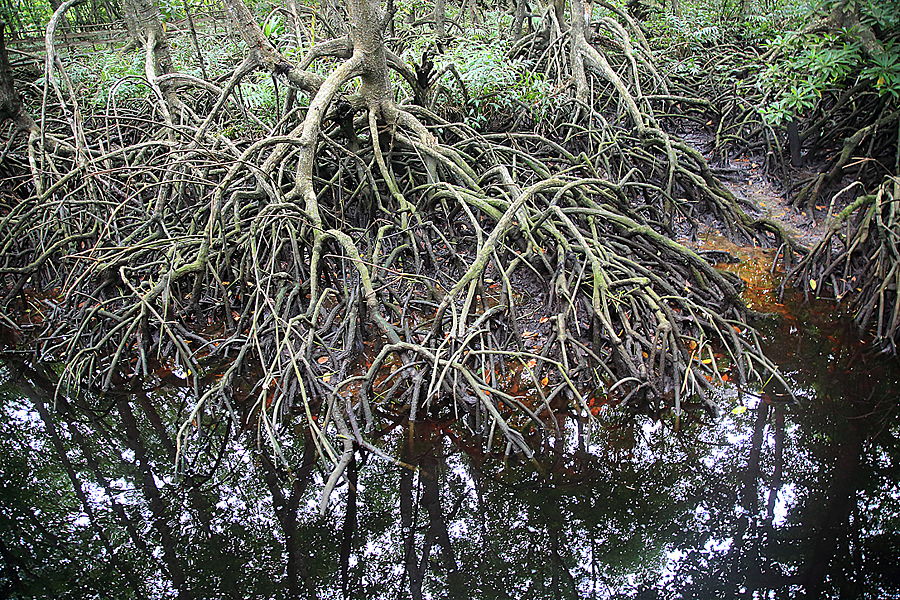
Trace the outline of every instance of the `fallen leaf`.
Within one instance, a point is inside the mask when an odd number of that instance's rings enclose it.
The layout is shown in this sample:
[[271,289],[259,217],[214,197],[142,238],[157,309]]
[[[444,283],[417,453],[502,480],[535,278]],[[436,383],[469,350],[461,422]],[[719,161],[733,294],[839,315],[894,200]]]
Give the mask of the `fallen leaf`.
[[328,375],[323,376],[322,381],[327,384],[328,383],[329,383],[331,378],[331,374],[326,374]]
[[544,387],[548,386],[549,380],[547,376],[544,376],[541,381],[541,385]]
[[814,291],[817,289],[817,281],[814,279],[810,279],[809,284],[811,289]]
[[327,356],[322,356],[317,359],[318,364],[322,364],[326,363],[329,359],[329,357]]
[[542,317],[539,322],[540,323],[542,324],[547,322],[549,319],[549,318],[545,316],[546,317]]
[[736,407],[732,410],[732,414],[738,415],[742,414],[747,411],[747,407],[742,405]]

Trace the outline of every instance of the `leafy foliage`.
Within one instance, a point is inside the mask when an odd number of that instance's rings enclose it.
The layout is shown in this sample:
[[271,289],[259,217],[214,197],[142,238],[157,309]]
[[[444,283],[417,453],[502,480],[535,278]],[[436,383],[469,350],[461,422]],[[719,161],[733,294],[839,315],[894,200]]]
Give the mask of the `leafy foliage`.
[[[129,52],[113,51],[84,54],[72,62],[68,69],[71,80],[79,96],[96,106],[105,106],[111,97],[117,102],[143,97],[146,93],[143,50],[139,49]],[[243,42],[226,42],[211,36],[198,38],[207,72],[212,78],[229,73],[243,52]],[[198,62],[197,52],[187,35],[171,35],[169,40],[172,58],[176,69],[180,72],[197,77],[202,77],[202,71]],[[263,91],[251,90],[251,95],[257,100],[262,98]],[[264,104],[260,99],[254,106]]]
[[[469,101],[467,105],[458,83],[450,73],[446,73],[441,81],[444,87],[441,107],[445,113],[454,113],[475,129],[483,131],[503,123],[525,111],[538,120],[555,100],[554,90],[542,72],[535,70],[530,62],[523,58],[511,58],[506,55],[508,43],[500,38],[497,31],[490,35],[482,35],[483,40],[462,40],[440,56],[438,69],[452,63],[456,68],[466,88]],[[407,54],[413,56],[419,48],[411,48]]]
[[[763,112],[769,123],[777,125],[794,116],[802,115],[815,107],[824,94],[850,88],[859,84],[895,101],[900,97],[900,27],[896,0],[883,0],[871,3],[841,2],[826,2],[809,15],[810,20],[825,18],[825,14],[837,11],[858,11],[860,25],[835,31],[804,33],[798,32],[785,34],[773,40],[773,45],[781,53],[781,58],[765,70],[760,79],[760,87],[775,99]],[[862,38],[873,33],[875,37],[874,47],[866,48]]]
[[259,72],[241,82],[241,93],[244,101],[248,107],[256,109],[265,108],[273,108],[276,104],[275,88],[271,77],[267,74]]
[[119,52],[102,52],[85,56],[83,60],[73,64],[70,70],[71,83],[88,99],[97,106],[105,105],[111,96],[117,101],[140,96],[145,93],[145,85],[142,81],[144,77],[144,59],[140,52],[123,53]]
[[645,25],[649,29],[650,38],[660,53],[675,51],[683,53],[687,49],[699,50],[710,46],[738,41],[747,44],[767,41],[784,29],[797,27],[805,13],[808,4],[801,0],[779,0],[764,7],[754,2],[743,2],[743,11],[738,3],[727,2],[715,3],[696,0],[685,4],[680,12],[664,11],[652,13]]
[[900,95],[900,46],[893,40],[885,44],[883,53],[872,57],[870,65],[861,70],[861,77],[873,83],[880,95],[890,94],[896,100]]

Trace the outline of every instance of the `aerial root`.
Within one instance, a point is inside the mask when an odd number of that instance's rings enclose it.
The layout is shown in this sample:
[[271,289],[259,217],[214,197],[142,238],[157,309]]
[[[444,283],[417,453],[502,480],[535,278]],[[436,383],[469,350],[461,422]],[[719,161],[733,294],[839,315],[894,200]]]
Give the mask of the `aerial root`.
[[[788,273],[780,289],[783,295],[787,286],[794,285],[802,290],[806,298],[830,295],[840,301],[847,297],[860,330],[873,330],[875,341],[896,354],[900,333],[900,302],[897,291],[900,280],[900,246],[897,241],[897,233],[900,228],[900,179],[888,176],[874,193],[860,195],[832,218],[825,234],[807,256]],[[857,182],[838,193],[831,203],[833,207],[839,196],[863,186]]]
[[[219,92],[202,85],[182,88],[181,102],[196,108],[166,115],[155,103],[110,104],[102,114],[86,115],[74,132],[55,131],[55,137],[84,152],[73,156],[42,146],[39,160],[54,167],[35,171],[30,193],[9,209],[0,224],[1,273],[7,282],[3,307],[39,308],[41,320],[33,325],[38,355],[66,364],[59,389],[107,392],[147,382],[161,366],[189,381],[192,407],[178,434],[179,457],[203,434],[200,424],[227,417],[246,429],[255,424],[258,438],[283,457],[278,431],[289,418],[301,419],[331,470],[320,507],[323,511],[356,446],[365,446],[386,415],[399,410],[411,418],[452,417],[492,450],[496,444],[527,456],[549,438],[562,436],[558,414],[595,422],[594,401],[615,402],[658,413],[696,397],[712,408],[715,385],[732,378],[740,385],[767,379],[776,369],[760,352],[754,331],[744,323],[739,281],[672,240],[675,227],[693,227],[703,202],[739,232],[753,233],[700,155],[656,126],[640,88],[634,94],[611,67],[605,75],[633,120],[632,127],[613,126],[590,101],[581,122],[558,122],[553,136],[519,133],[481,135],[464,125],[447,123],[420,106],[398,106],[385,97],[341,97],[342,84],[364,73],[361,55],[353,54],[320,83],[305,114],[287,112],[278,126],[253,143],[231,141],[225,125],[246,107],[227,101],[250,61]],[[616,30],[628,55],[633,88],[649,55]],[[44,297],[24,296],[25,286],[54,290]],[[651,91],[669,95],[657,72]]]

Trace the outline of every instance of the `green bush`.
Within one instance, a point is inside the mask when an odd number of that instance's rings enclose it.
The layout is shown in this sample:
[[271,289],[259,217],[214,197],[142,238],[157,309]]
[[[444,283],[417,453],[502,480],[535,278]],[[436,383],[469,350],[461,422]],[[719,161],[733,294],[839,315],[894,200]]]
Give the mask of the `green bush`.
[[507,44],[495,38],[486,42],[474,41],[465,41],[449,50],[441,59],[444,64],[451,61],[455,64],[466,87],[469,98],[469,104],[464,106],[461,92],[457,84],[448,73],[441,82],[451,91],[450,100],[461,113],[467,124],[482,131],[493,123],[507,119],[527,107],[535,118],[539,118],[553,100],[552,90],[543,73],[534,69],[528,61],[521,59],[511,59],[506,56]]
[[740,43],[744,45],[766,44],[783,30],[798,27],[810,9],[808,0],[776,0],[764,5],[748,0],[743,3],[735,2],[710,2],[706,0],[692,2],[683,2],[679,14],[668,10],[660,10],[651,13],[644,25],[649,31],[649,37],[660,52],[666,52],[674,48],[702,52],[704,48],[726,43]]
[[900,98],[900,17],[896,0],[877,0],[873,2],[858,3],[854,0],[832,0],[824,3],[809,15],[809,20],[824,19],[836,11],[857,11],[860,25],[824,33],[789,33],[778,37],[773,43],[781,58],[762,72],[759,85],[775,99],[762,112],[769,123],[777,125],[786,120],[812,111],[826,92],[837,92],[861,84],[894,101]]

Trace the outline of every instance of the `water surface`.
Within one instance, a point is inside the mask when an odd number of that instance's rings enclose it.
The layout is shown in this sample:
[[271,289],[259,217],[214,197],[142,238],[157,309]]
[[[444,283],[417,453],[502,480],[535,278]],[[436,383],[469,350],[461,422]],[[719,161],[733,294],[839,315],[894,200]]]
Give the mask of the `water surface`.
[[52,397],[57,370],[8,355],[0,368],[0,475],[0,597],[359,598],[791,598],[795,597],[900,598],[900,460],[897,361],[857,341],[858,333],[827,305],[784,304],[781,319],[759,323],[768,351],[796,389],[797,405],[776,387],[739,395],[723,389],[721,418],[690,413],[675,433],[671,416],[656,420],[604,404],[590,432],[567,419],[562,438],[549,439],[534,463],[506,456],[502,447],[485,454],[484,444],[451,420],[414,423],[384,414],[378,446],[402,464],[359,451],[321,518],[316,508],[327,472],[315,461],[315,445],[302,429],[285,428],[280,458],[251,424],[238,431],[224,415],[204,415],[184,464],[175,470],[175,429],[186,417],[191,395],[171,375],[159,390],[79,400]]

